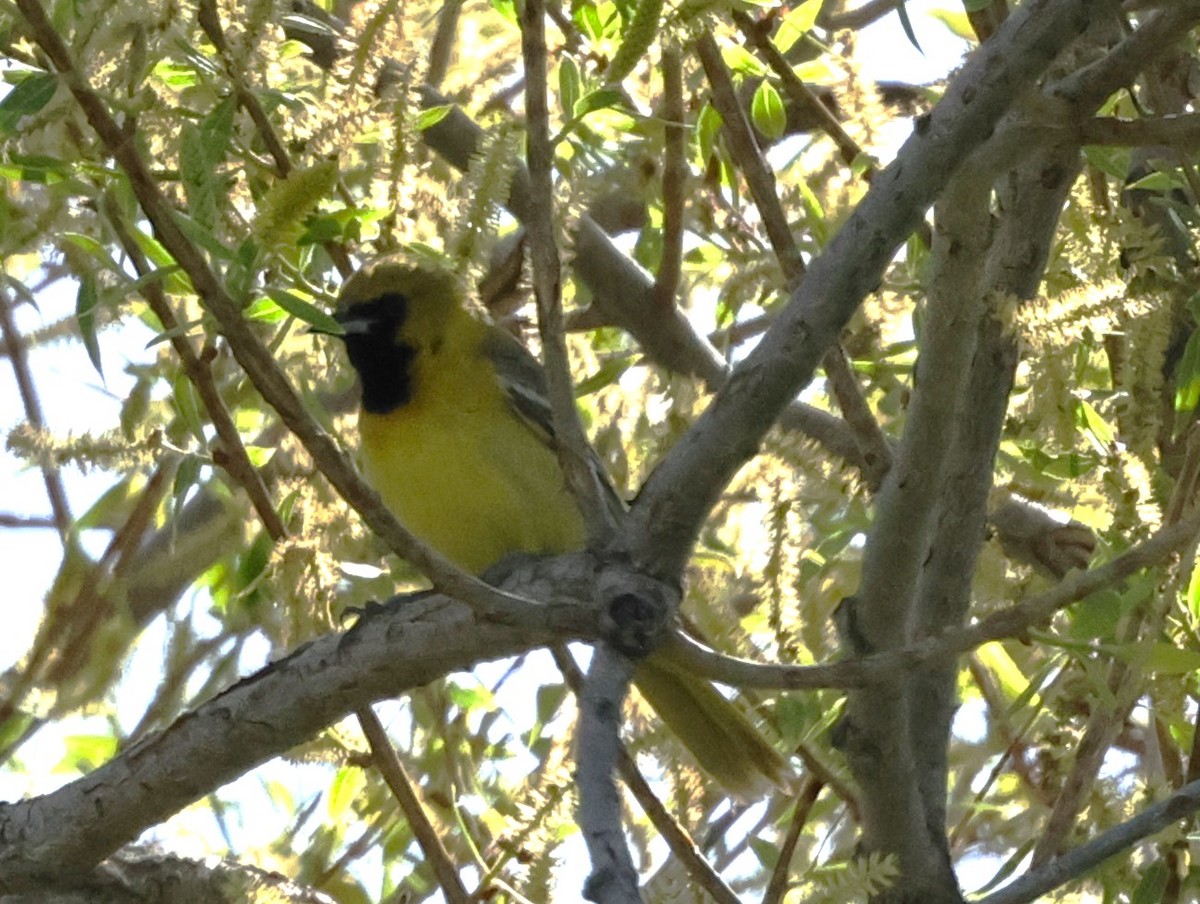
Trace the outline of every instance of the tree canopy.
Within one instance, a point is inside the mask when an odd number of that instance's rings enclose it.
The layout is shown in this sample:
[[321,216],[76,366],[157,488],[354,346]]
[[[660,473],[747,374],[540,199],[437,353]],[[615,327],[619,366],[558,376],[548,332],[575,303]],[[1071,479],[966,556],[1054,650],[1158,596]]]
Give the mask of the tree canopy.
[[[968,0],[930,15],[901,0],[808,0],[788,6],[733,0],[574,0],[75,3],[7,0],[0,5],[0,46],[8,92],[0,101],[0,335],[20,413],[5,429],[7,450],[41,483],[35,511],[0,501],[0,528],[56,543],[54,574],[5,556],[9,581],[44,592],[44,605],[0,682],[1,787],[24,798],[0,805],[0,892],[50,899],[278,901],[908,902],[1185,901],[1200,895],[1193,822],[1199,804],[1200,532],[1200,344],[1193,234],[1200,191],[1198,0]],[[387,257],[452,271],[476,308],[543,358],[562,462],[595,452],[628,508],[611,512],[573,478],[595,542],[572,555],[512,560],[480,582],[425,548],[364,483],[355,465],[357,389],[332,316],[341,284],[363,264]],[[658,646],[694,681],[714,680],[792,771],[776,788],[738,797],[715,782],[629,685],[632,662]],[[872,80],[864,30],[885,20],[900,42],[952,36],[968,49],[959,68],[935,84]],[[85,410],[102,383],[116,398],[98,428]],[[66,418],[48,417],[40,401],[50,392],[76,397]]]

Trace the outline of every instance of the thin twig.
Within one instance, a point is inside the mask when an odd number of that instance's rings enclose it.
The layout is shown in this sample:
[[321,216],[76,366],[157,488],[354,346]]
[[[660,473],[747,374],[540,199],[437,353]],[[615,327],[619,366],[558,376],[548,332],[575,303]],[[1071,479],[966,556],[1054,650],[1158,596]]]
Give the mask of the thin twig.
[[858,30],[885,16],[902,4],[905,0],[870,0],[855,9],[829,16],[822,15],[818,17],[818,24],[829,30]]
[[[251,461],[232,416],[225,405],[207,362],[195,352],[164,292],[161,279],[143,279],[139,290],[160,323],[179,359],[186,375],[195,388],[221,443],[220,454],[213,457],[245,492],[272,540],[280,542],[286,535],[286,530],[272,501],[262,475]],[[154,270],[131,233],[116,205],[106,196],[103,210],[119,242],[140,277],[149,277]]]
[[7,513],[0,513],[0,528],[34,529],[39,528],[48,528],[59,529],[56,519],[51,516],[40,517],[36,516],[23,516]]
[[1136,816],[1051,861],[1042,868],[1031,871],[1001,890],[978,900],[977,904],[1027,904],[1085,874],[1111,856],[1128,851],[1137,842],[1200,810],[1200,782],[1192,782],[1162,801],[1147,808]]
[[660,116],[664,127],[664,158],[662,180],[663,207],[662,252],[654,287],[654,297],[657,304],[665,307],[674,305],[682,270],[683,244],[685,228],[687,165],[687,136],[683,90],[682,59],[678,46],[670,44],[662,49],[663,105]]
[[462,7],[463,0],[448,0],[442,3],[437,15],[437,24],[434,36],[430,46],[428,69],[426,75],[427,82],[435,87],[440,86],[446,75],[451,59],[457,34],[457,27]]
[[801,835],[811,813],[812,808],[824,786],[823,782],[810,775],[805,778],[796,796],[795,810],[786,835],[780,847],[779,856],[762,899],[762,904],[781,904],[788,889],[790,864]]
[[812,666],[769,665],[720,654],[675,631],[664,640],[673,659],[701,677],[738,687],[790,689],[829,687],[851,688],[888,680],[900,670],[915,668],[933,659],[963,653],[991,641],[1017,637],[1073,603],[1121,581],[1140,570],[1156,565],[1194,541],[1200,529],[1200,511],[1194,511],[1178,524],[1161,529],[1154,536],[1102,566],[1085,571],[1073,571],[1053,588],[1021,603],[1000,609],[968,626],[923,639],[903,647],[826,665]]
[[430,867],[450,904],[472,904],[473,898],[462,883],[452,858],[442,842],[438,832],[429,819],[413,785],[393,747],[382,723],[372,708],[368,706],[356,710],[356,716],[371,749],[372,760],[399,803],[412,832],[425,855],[425,862]]
[[830,348],[822,359],[822,365],[831,389],[846,422],[852,429],[862,457],[862,476],[868,488],[873,492],[878,490],[892,465],[893,458],[892,447],[867,403],[857,379],[839,342]]
[[68,604],[57,612],[52,631],[45,632],[48,648],[43,648],[39,642],[36,656],[31,653],[29,660],[36,663],[45,652],[53,652],[46,678],[50,682],[59,683],[76,674],[93,650],[96,634],[95,629],[113,615],[114,603],[107,590],[127,575],[139,547],[163,498],[170,486],[169,478],[174,472],[175,459],[166,458],[152,471],[127,518],[114,533],[105,550]]
[[614,513],[607,500],[600,476],[590,464],[594,458],[579,420],[566,345],[561,300],[561,266],[554,232],[553,183],[554,149],[550,142],[547,88],[547,57],[544,0],[526,0],[520,12],[525,84],[526,121],[530,193],[528,213],[524,223],[531,261],[539,326],[559,462],[588,525],[589,538],[603,546],[615,532]]
[[[1109,666],[1106,702],[1096,702],[1090,712],[1084,732],[1076,747],[1072,765],[1031,856],[1032,868],[1037,869],[1054,858],[1075,826],[1076,818],[1083,808],[1109,749],[1142,693],[1142,671],[1125,659],[1115,658]],[[1140,639],[1156,637],[1175,597],[1169,584],[1167,589],[1130,614],[1117,635],[1116,642],[1119,647],[1132,648]],[[1198,510],[1192,508],[1196,476],[1200,471],[1200,433],[1192,432],[1188,438],[1185,460],[1167,507],[1167,525],[1178,525],[1185,511],[1192,509],[1194,519]],[[1193,548],[1197,538],[1193,532],[1187,547]]]
[[762,220],[769,240],[791,290],[807,269],[795,243],[786,214],[779,202],[775,177],[760,149],[715,39],[710,33],[705,33],[696,41],[696,48],[710,86],[713,106],[721,116],[730,152],[740,168]]
[[[865,158],[862,149],[845,130],[833,114],[795,73],[792,67],[770,38],[748,14],[735,9],[731,15],[743,34],[759,52],[772,70],[779,78],[785,94],[793,104],[811,113],[820,127],[834,142],[844,162],[850,165]],[[869,162],[862,172],[863,179],[869,182],[873,176],[876,168],[873,162]]]
[[[228,50],[215,0],[200,0],[198,15],[199,24],[216,49],[224,65],[225,71],[233,86],[238,103],[249,115],[275,165],[276,176],[284,180],[292,173],[294,166],[280,138],[257,97],[245,83],[243,71],[232,63],[228,55]],[[343,245],[328,240],[323,246],[344,278],[355,270]],[[343,200],[352,201],[347,195]]]
[[[4,291],[0,291],[0,330],[3,334],[3,344],[10,360],[27,421],[36,430],[45,430],[45,421],[29,364],[28,352],[16,327],[15,320],[7,295]],[[51,462],[43,461],[39,465],[53,515],[55,526],[61,537],[65,539],[71,527],[72,518],[61,476]]]
[[[697,42],[697,49],[711,87],[713,104],[722,117],[730,150],[744,175],[790,292],[795,290],[805,275],[805,265],[777,192],[775,177],[757,142],[714,38],[706,33]],[[864,480],[872,490],[878,488],[891,465],[891,450],[869,407],[840,347],[835,344],[824,355],[822,362],[846,421],[852,429],[859,451]]]

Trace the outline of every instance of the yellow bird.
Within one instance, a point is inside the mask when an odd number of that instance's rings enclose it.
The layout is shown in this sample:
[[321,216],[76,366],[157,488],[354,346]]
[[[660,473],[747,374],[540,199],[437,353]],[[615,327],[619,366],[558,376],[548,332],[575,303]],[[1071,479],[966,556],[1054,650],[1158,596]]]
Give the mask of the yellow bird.
[[[383,262],[356,272],[343,287],[338,318],[349,357],[362,382],[362,408],[359,419],[362,464],[366,476],[395,515],[418,537],[469,572],[480,574],[510,553],[555,554],[584,548],[585,523],[567,489],[552,446],[552,426],[540,365],[513,336],[475,316],[465,305],[460,284],[452,273],[432,267]],[[743,714],[710,684],[687,673],[660,652],[639,663],[634,677],[638,690],[708,772],[730,791],[747,798],[784,783],[790,772],[784,759]]]

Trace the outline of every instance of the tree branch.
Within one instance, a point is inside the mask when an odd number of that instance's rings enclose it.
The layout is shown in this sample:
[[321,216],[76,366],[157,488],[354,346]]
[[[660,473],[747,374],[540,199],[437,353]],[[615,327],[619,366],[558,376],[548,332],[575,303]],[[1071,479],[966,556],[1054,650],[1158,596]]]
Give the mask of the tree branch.
[[272,540],[278,541],[286,537],[286,530],[273,503],[262,475],[251,461],[232,417],[224,403],[207,362],[196,353],[165,295],[161,279],[151,278],[152,268],[131,233],[115,203],[106,197],[103,209],[119,243],[140,277],[139,291],[155,315],[179,358],[186,375],[195,388],[222,445],[219,463],[243,490]]
[[517,627],[485,620],[463,603],[430,593],[398,598],[386,605],[371,607],[349,631],[323,636],[245,679],[83,777],[41,797],[0,806],[0,892],[14,893],[45,882],[87,873],[94,864],[182,808],[264,761],[306,740],[346,714],[458,670],[551,643],[597,638],[607,615],[590,596],[595,563],[583,553],[515,566],[506,583],[547,602],[529,605],[525,623]]
[[638,877],[626,839],[621,817],[621,802],[613,777],[622,749],[619,735],[623,702],[628,690],[634,667],[631,659],[606,644],[595,646],[579,700],[579,721],[576,738],[577,784],[579,797],[578,820],[592,861],[592,871],[584,885],[583,898],[602,904],[641,904]]
[[677,45],[671,44],[662,49],[663,108],[660,114],[664,125],[664,158],[662,178],[663,210],[663,223],[662,254],[654,284],[654,297],[660,307],[673,306],[679,286],[682,269],[688,170],[686,155],[688,138],[683,88],[682,55]]
[[1136,816],[1062,855],[1039,869],[1029,872],[1006,887],[979,900],[976,904],[1027,904],[1038,900],[1048,893],[1085,874],[1110,857],[1128,850],[1137,842],[1200,810],[1200,782],[1193,782],[1180,789],[1165,800],[1150,806]]
[[934,659],[961,654],[990,642],[1018,637],[1068,606],[1096,592],[1115,585],[1142,569],[1157,565],[1195,541],[1200,529],[1200,510],[1193,511],[1179,523],[1161,529],[1154,536],[1103,565],[1086,571],[1074,571],[1051,589],[1021,603],[998,610],[972,624],[909,643],[904,647],[819,666],[769,665],[720,654],[675,631],[663,642],[670,647],[670,658],[702,677],[741,688],[790,689],[832,687],[851,688],[892,679],[902,670],[916,668]]
[[[626,748],[622,745],[617,765],[619,775],[670,849],[696,883],[701,887],[719,904],[741,904],[740,900],[698,849],[695,842],[657,797]],[[583,677],[576,664],[564,647],[552,649],[552,654],[569,687],[578,698],[582,694]]]
[[598,471],[591,466],[594,457],[579,419],[566,344],[561,298],[561,266],[554,232],[553,183],[554,149],[550,143],[547,92],[547,52],[545,32],[546,9],[543,0],[526,0],[519,6],[524,68],[528,170],[530,191],[524,224],[533,274],[533,284],[552,415],[557,456],[568,485],[587,523],[589,540],[601,549],[617,534],[614,508],[608,504],[609,494]]
[[[27,421],[36,430],[45,429],[45,422],[29,365],[27,349],[17,330],[10,302],[5,291],[0,291],[0,329],[6,354],[10,360]],[[40,468],[54,520],[55,527],[63,540],[67,538],[72,521],[70,510],[61,477],[55,467],[49,462],[38,462]]]
[[818,362],[868,291],[873,289],[898,245],[911,233],[960,163],[985,141],[1010,104],[1032,84],[1063,47],[1084,30],[1096,12],[1096,4],[1077,0],[1037,0],[1013,14],[993,39],[972,56],[932,113],[921,121],[896,158],[874,181],[858,207],[810,268],[807,277],[757,347],[741,362],[703,415],[653,472],[634,505],[632,548],[651,557],[649,569],[663,575],[677,575],[688,555],[696,533],[728,479],[756,452],[763,434],[811,377]]
[[372,761],[396,798],[412,832],[425,856],[425,862],[432,870],[449,904],[471,904],[475,900],[462,883],[452,859],[427,815],[425,809],[392,744],[381,721],[371,706],[367,705],[356,709],[356,717],[370,746]]

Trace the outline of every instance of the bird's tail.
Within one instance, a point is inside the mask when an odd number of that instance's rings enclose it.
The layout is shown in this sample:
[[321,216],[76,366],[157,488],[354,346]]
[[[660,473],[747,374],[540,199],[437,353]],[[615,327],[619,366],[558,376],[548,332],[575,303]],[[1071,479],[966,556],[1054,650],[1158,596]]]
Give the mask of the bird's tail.
[[638,690],[671,730],[689,750],[702,768],[728,791],[745,800],[759,797],[775,788],[786,787],[793,775],[787,761],[740,709],[709,682],[674,665],[666,655],[659,652],[642,661],[635,671],[634,682]]

